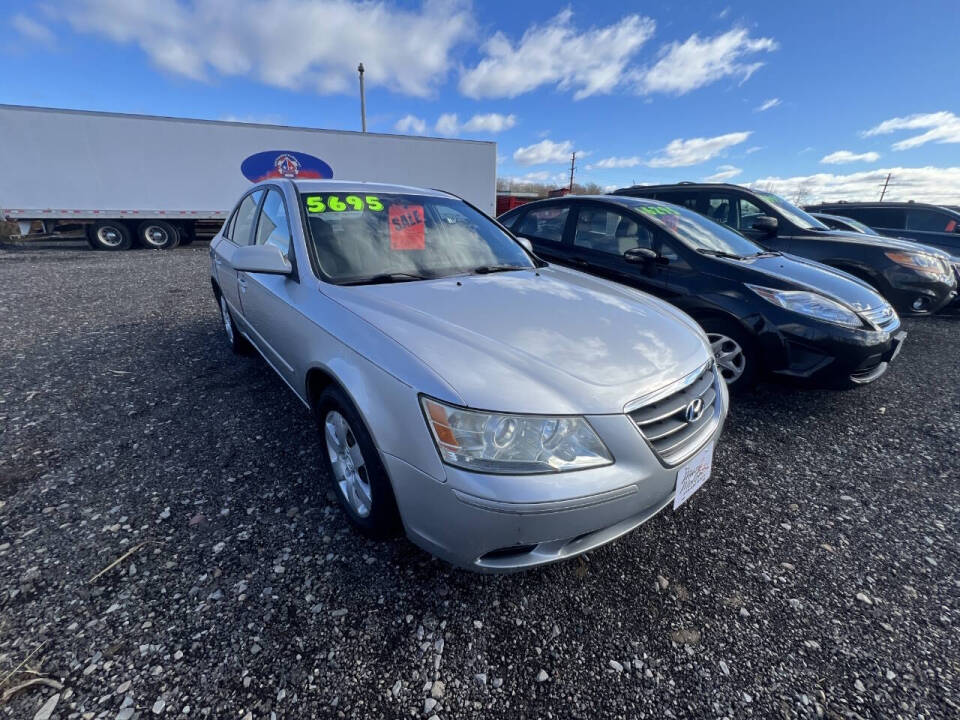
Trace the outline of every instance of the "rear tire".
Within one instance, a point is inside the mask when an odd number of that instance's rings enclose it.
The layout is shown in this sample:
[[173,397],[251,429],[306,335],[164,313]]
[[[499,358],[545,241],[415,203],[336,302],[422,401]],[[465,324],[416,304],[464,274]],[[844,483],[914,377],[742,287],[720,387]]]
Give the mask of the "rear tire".
[[754,338],[735,322],[721,318],[710,318],[699,322],[707,335],[718,370],[726,383],[730,393],[740,393],[750,389],[755,385],[760,373],[761,361]]
[[321,392],[314,404],[314,412],[320,429],[322,448],[322,462],[340,504],[352,525],[363,534],[374,539],[382,539],[396,535],[402,526],[391,484],[379,454],[361,417],[346,394],[336,386],[330,386]]
[[132,240],[130,232],[126,225],[120,221],[100,221],[87,226],[87,241],[92,248],[98,250],[111,251],[128,250],[132,244]]
[[139,225],[137,233],[138,245],[148,249],[165,250],[174,248],[180,243],[180,236],[176,228],[169,223],[161,220],[146,220]]

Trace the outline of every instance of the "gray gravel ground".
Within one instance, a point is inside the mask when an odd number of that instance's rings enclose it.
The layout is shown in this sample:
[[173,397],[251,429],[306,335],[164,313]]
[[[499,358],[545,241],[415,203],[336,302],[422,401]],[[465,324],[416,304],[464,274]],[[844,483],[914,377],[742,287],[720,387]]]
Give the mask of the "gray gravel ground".
[[[871,386],[842,394],[770,385],[735,403],[710,482],[676,515],[668,513],[583,560],[511,576],[479,576],[452,569],[400,539],[378,545],[351,532],[320,472],[316,431],[307,413],[261,359],[229,354],[208,285],[206,246],[109,254],[61,246],[0,249],[0,680],[6,690],[37,675],[8,672],[38,648],[25,667],[63,684],[63,690],[34,684],[0,705],[0,717],[72,718],[200,717],[223,718],[372,718],[960,717],[960,496],[960,315],[906,322],[911,337],[891,373]],[[89,579],[125,553],[130,555],[94,582]]]

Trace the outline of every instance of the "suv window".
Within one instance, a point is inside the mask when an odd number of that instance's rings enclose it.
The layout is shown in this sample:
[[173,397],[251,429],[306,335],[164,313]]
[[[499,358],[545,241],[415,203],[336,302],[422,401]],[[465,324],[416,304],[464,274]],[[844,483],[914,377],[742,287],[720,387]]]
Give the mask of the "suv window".
[[850,208],[844,207],[839,213],[861,221],[872,227],[899,229],[905,229],[905,211],[897,208]]
[[658,192],[654,195],[656,199],[664,201],[689,208],[693,210],[697,209],[697,194],[689,191],[668,191],[666,192]]
[[741,230],[754,228],[752,227],[757,217],[767,214],[747,198],[739,198],[739,225],[734,226]]
[[948,232],[948,226],[952,219],[945,214],[930,210],[922,209],[910,210],[906,211],[906,229],[919,231],[940,232]]
[[650,230],[633,219],[616,211],[582,205],[579,209],[574,240],[574,246],[617,255],[621,255],[628,250],[639,247],[653,249],[653,236]]
[[244,198],[237,211],[230,238],[235,243],[239,245],[250,245],[253,226],[256,219],[256,214],[263,191],[257,190]]
[[562,242],[564,230],[569,212],[569,205],[551,205],[545,207],[532,209],[527,212],[518,228],[514,229],[515,234],[531,237],[535,239],[556,242]]
[[738,212],[736,198],[728,195],[719,195],[717,196],[708,196],[707,200],[706,215],[715,221],[739,229]]
[[285,257],[289,256],[291,236],[290,228],[285,205],[281,194],[276,190],[270,188],[264,201],[258,223],[256,235],[256,245],[263,245],[268,244],[278,247]]

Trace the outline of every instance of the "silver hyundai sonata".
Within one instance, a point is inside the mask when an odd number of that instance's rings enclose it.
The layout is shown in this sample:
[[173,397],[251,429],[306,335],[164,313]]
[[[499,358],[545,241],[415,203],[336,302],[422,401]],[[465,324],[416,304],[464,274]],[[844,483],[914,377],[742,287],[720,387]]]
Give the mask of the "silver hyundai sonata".
[[352,524],[368,535],[380,538],[402,528],[413,542],[456,565],[483,571],[514,570],[574,556],[629,532],[667,506],[680,506],[710,475],[714,444],[727,415],[727,389],[715,370],[706,337],[689,316],[643,293],[537,260],[526,245],[468,203],[442,192],[394,185],[278,179],[251,186],[211,244],[211,276],[227,339],[236,353],[253,345],[314,415],[319,425],[325,469]]

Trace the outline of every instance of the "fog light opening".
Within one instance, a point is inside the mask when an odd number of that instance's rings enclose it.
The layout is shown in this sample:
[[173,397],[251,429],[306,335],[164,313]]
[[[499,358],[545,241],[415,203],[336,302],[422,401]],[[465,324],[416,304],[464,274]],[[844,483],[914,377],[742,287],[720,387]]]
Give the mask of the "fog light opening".
[[912,304],[912,309],[918,312],[926,310],[928,305],[928,299],[922,296],[915,299]]

